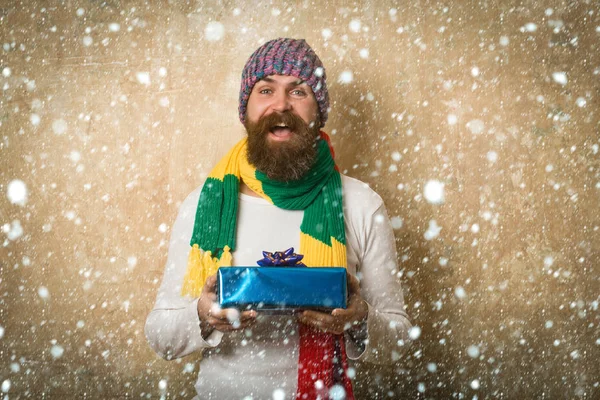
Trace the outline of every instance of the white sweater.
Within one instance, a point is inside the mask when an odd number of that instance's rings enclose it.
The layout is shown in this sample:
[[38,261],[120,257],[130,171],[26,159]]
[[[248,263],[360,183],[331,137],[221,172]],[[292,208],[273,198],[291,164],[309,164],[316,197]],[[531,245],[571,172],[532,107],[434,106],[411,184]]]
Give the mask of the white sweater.
[[[204,350],[196,387],[199,399],[271,399],[275,390],[285,393],[285,399],[294,399],[297,385],[298,337],[297,324],[293,316],[279,316],[259,315],[253,327],[245,331],[224,334],[215,330],[206,341],[202,339],[197,310],[197,298],[181,297],[180,292],[187,266],[187,260],[201,186],[189,195],[182,204],[172,230],[167,262],[155,306],[146,320],[145,333],[152,348],[164,359],[180,358],[198,350]],[[402,289],[396,277],[397,261],[394,236],[382,199],[365,184],[355,179],[342,175],[348,268],[349,273],[357,275],[361,281],[361,293],[369,306],[367,323],[368,339],[363,351],[346,335],[346,348],[349,359],[384,364],[393,362],[407,340],[410,323],[404,308]],[[233,265],[252,266],[262,257],[262,250],[277,251],[292,247],[299,252],[299,234],[303,211],[290,211],[277,208],[264,199],[240,194],[236,247],[233,257]]]

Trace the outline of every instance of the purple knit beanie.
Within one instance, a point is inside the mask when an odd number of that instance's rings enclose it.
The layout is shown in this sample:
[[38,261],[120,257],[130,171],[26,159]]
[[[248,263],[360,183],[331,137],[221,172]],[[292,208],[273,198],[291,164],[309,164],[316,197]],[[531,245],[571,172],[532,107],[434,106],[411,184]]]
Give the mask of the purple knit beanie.
[[329,98],[326,83],[326,74],[322,62],[313,50],[304,39],[279,38],[265,43],[254,52],[247,61],[242,73],[241,86],[239,98],[239,117],[241,122],[245,124],[245,119],[248,99],[256,82],[269,75],[286,75],[298,77],[311,87],[319,107],[322,128],[325,124],[328,116]]

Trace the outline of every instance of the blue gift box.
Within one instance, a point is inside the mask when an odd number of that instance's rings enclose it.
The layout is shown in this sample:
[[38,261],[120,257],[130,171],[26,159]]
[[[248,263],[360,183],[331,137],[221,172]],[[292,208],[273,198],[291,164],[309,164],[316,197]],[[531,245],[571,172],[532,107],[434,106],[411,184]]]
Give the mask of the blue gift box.
[[337,308],[346,308],[347,296],[347,284],[346,269],[338,267],[321,267],[317,268],[297,267],[221,267],[218,271],[217,289],[220,308],[254,309],[258,311],[277,311],[282,312],[305,309],[313,309],[325,311]]

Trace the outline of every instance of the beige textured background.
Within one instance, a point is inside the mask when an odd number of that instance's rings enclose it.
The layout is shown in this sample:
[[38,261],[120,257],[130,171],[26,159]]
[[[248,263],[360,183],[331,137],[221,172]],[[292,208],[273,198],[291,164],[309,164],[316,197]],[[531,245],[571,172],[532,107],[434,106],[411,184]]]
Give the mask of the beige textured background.
[[[600,170],[599,154],[600,7],[597,1],[430,1],[247,2],[243,1],[5,1],[0,2],[0,125],[0,382],[12,398],[191,398],[197,370],[194,357],[167,363],[154,355],[144,340],[143,325],[161,278],[172,223],[179,204],[244,132],[236,117],[239,77],[245,60],[260,43],[279,36],[305,37],[326,64],[333,110],[326,128],[332,135],[341,170],[370,184],[382,195],[395,222],[400,271],[409,314],[422,332],[396,366],[383,369],[361,367],[356,390],[362,398],[548,398],[600,398],[599,338]],[[425,184],[432,179],[444,183],[444,203],[432,205],[424,195]],[[7,188],[17,179],[26,184],[27,196],[22,202]],[[437,238],[424,238],[432,219],[442,228]],[[352,71],[352,82],[339,82],[345,71]]]

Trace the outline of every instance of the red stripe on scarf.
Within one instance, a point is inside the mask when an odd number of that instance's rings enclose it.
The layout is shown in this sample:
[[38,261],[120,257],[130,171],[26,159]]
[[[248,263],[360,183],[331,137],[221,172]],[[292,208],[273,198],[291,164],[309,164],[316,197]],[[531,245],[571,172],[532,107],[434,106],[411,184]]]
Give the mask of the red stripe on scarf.
[[[298,373],[298,386],[296,398],[302,400],[329,399],[329,391],[335,384],[340,385],[345,389],[345,400],[354,400],[352,383],[347,374],[348,366],[343,335],[336,335],[320,331],[300,323],[299,328],[300,343]],[[337,341],[342,354],[335,354],[336,342]]]
[[[303,324],[299,324],[299,350],[297,399],[304,400],[329,399],[329,390],[336,384],[341,385],[345,391],[345,400],[354,400],[352,383],[347,374],[348,368],[347,356],[345,346],[344,336],[326,333]],[[320,130],[320,137],[326,141],[333,159],[335,157],[335,153],[328,135]],[[336,355],[336,346],[341,353]],[[317,387],[316,381],[322,381]],[[336,164],[335,168],[339,173],[339,169]]]

